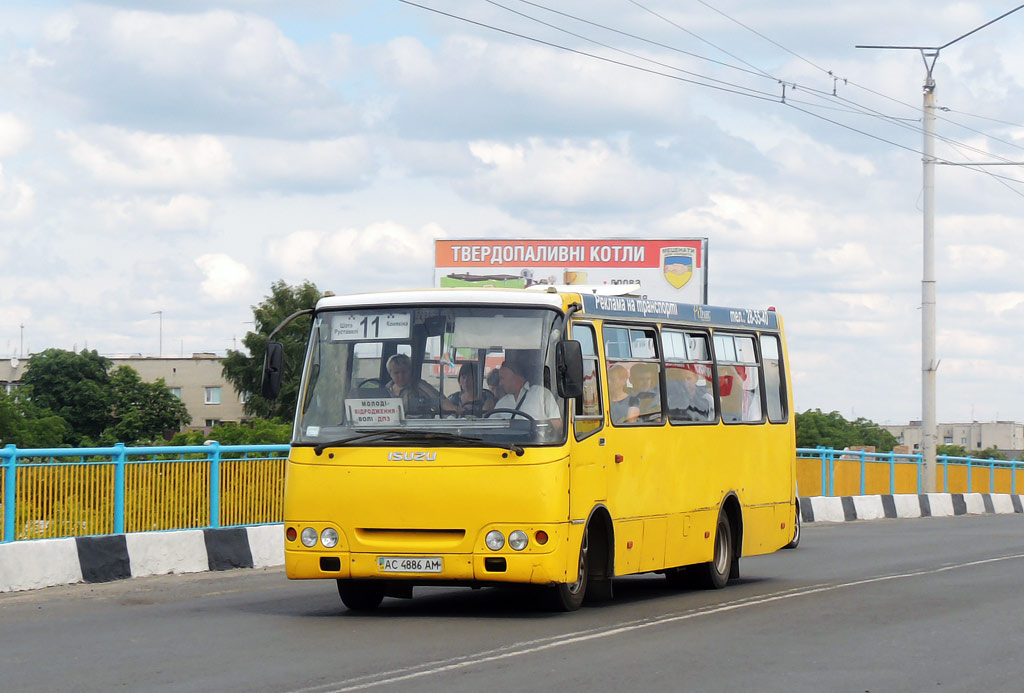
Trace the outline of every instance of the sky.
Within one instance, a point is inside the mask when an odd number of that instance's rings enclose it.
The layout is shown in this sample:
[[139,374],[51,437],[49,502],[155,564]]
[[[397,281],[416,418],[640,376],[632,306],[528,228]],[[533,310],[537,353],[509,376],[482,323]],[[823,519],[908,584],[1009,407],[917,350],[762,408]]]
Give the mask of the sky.
[[[778,309],[786,324],[795,406],[895,424],[921,419],[922,102],[925,62],[915,50],[857,49],[856,45],[941,46],[1015,8],[1012,4],[923,0],[811,3],[788,0],[416,0],[420,7],[394,0],[176,0],[77,2],[5,0],[0,12],[0,357],[24,357],[47,348],[94,349],[103,354],[184,355],[240,348],[257,305],[277,280],[312,283],[337,294],[431,285],[434,240],[466,238],[708,238],[710,304]],[[1024,194],[1024,118],[1024,9],[942,49],[936,62],[935,213],[939,421],[1024,420],[1024,365],[1010,345],[1024,341],[1024,282],[1021,272]]]

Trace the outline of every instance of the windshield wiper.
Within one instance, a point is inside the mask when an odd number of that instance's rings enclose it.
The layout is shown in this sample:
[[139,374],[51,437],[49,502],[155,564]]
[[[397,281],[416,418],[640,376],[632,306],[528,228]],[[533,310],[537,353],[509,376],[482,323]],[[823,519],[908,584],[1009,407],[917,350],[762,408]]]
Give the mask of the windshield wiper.
[[316,455],[320,456],[325,448],[332,447],[339,447],[375,439],[393,439],[425,441],[447,441],[509,450],[519,456],[524,455],[524,448],[519,445],[442,432],[435,432],[400,429],[381,429],[319,444],[313,448]]

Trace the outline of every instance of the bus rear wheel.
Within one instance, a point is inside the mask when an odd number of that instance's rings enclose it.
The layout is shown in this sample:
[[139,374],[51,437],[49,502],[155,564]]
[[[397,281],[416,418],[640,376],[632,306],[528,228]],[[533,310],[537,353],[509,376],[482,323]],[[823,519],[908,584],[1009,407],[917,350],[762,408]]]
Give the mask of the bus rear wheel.
[[577,580],[572,583],[560,583],[548,589],[548,607],[554,611],[568,612],[578,610],[584,601],[589,577],[589,526],[584,532],[580,549]]
[[337,579],[337,583],[339,594],[343,603],[350,611],[372,611],[380,605],[385,595],[384,585],[380,582]]
[[713,557],[711,561],[694,567],[694,571],[699,585],[707,589],[722,589],[728,582],[734,559],[734,550],[732,526],[724,512],[719,515],[716,531]]

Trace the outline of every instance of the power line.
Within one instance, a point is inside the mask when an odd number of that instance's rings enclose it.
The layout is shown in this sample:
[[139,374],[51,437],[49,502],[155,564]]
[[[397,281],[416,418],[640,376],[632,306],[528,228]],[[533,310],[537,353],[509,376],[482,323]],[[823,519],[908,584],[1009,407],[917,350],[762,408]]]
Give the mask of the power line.
[[[578,38],[607,47],[634,58],[651,62],[707,80],[718,82],[714,84],[667,73],[588,52],[468,18],[408,0],[399,0],[399,2],[473,25],[575,54],[646,73],[763,101],[783,104],[806,114],[850,131],[922,156],[922,151],[869,132],[790,104],[784,96],[780,97],[744,86],[719,80],[647,59],[632,53],[615,48],[508,8],[492,0],[487,2]],[[917,131],[920,129],[899,122],[894,118],[837,96],[860,110],[862,114]],[[1024,181],[977,169],[969,169],[995,178],[1024,185]],[[736,59],[743,61],[668,19],[662,19]],[[987,155],[992,154],[946,138],[941,138],[952,146],[971,149]],[[955,165],[958,163],[936,156],[935,161]],[[817,95],[822,94],[819,90],[803,87],[804,91]],[[763,76],[776,79],[764,71],[752,66]],[[660,17],[634,0],[629,0],[634,4]],[[815,108],[828,108],[797,101],[803,105]],[[777,81],[781,84],[799,87],[796,83]],[[545,9],[535,3],[526,3]]]

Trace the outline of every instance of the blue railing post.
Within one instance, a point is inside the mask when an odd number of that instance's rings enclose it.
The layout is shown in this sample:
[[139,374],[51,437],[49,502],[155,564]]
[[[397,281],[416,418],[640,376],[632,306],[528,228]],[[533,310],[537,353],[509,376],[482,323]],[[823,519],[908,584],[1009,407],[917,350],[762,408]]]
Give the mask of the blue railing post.
[[826,495],[827,489],[827,461],[826,463],[827,455],[825,448],[819,445],[817,448],[821,464],[821,468],[820,491],[821,495]]
[[210,465],[210,487],[209,510],[210,513],[209,524],[213,528],[220,527],[219,515],[220,509],[220,471],[221,453],[219,441],[207,441],[207,444],[211,449],[209,453]]
[[114,455],[115,471],[114,510],[114,534],[123,534],[125,531],[125,470],[126,458],[125,445],[122,443],[117,443],[113,446],[117,449]]
[[923,458],[923,454],[915,455],[917,467],[917,493],[920,494],[922,490],[922,478]]
[[1013,459],[1011,469],[1011,493],[1016,495],[1016,483],[1017,461]]
[[972,472],[972,458],[967,456],[967,474],[966,491],[967,493],[971,492]]
[[866,454],[864,450],[860,450],[860,494],[861,496],[865,495],[866,483]]
[[989,493],[994,493],[994,480],[995,462],[994,458],[990,458],[989,462],[990,470],[990,488]]
[[15,529],[16,515],[15,511],[16,491],[16,471],[17,449],[15,444],[8,444],[5,449],[5,470],[3,496],[4,502],[4,529],[3,542],[12,542],[15,538]]
[[889,456],[890,466],[889,474],[890,486],[889,490],[891,495],[895,494],[895,464],[896,456],[894,451],[891,451]]
[[827,451],[828,463],[828,496],[830,497],[834,496],[834,469],[835,453],[834,449],[830,447]]

